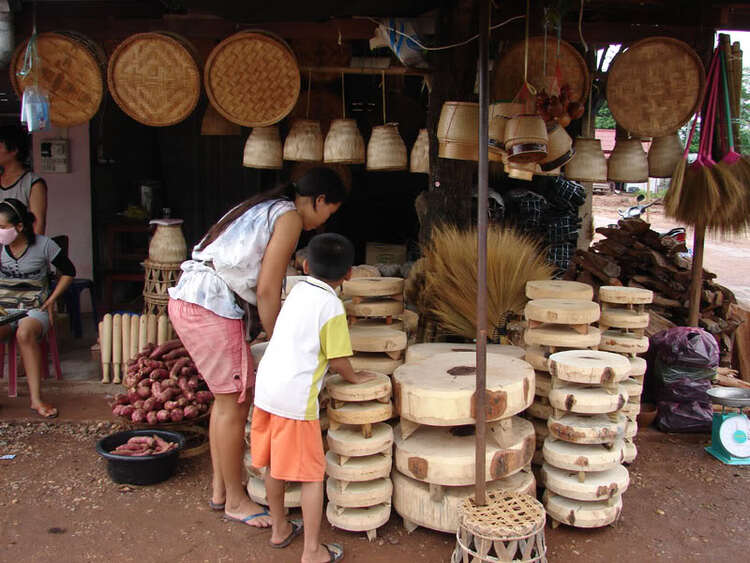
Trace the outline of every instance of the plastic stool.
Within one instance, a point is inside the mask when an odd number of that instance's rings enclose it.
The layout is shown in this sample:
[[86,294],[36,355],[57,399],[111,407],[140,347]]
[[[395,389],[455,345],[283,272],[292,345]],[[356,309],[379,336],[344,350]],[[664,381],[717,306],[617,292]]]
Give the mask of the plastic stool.
[[69,287],[63,295],[63,298],[67,312],[70,316],[70,323],[71,331],[75,338],[82,338],[82,330],[80,296],[83,291],[88,289],[90,293],[94,318],[94,334],[98,334],[98,316],[94,294],[94,284],[91,279],[79,278],[75,278]]
[[[56,373],[56,379],[63,380],[58,350],[54,325],[52,325],[43,339],[41,343],[42,353],[42,378],[46,380],[49,376],[49,355],[51,355]],[[17,397],[17,376],[16,353],[16,341],[14,333],[8,341],[8,370],[9,374],[8,389],[8,396],[12,398]],[[5,356],[6,341],[0,341],[0,379],[4,378]]]

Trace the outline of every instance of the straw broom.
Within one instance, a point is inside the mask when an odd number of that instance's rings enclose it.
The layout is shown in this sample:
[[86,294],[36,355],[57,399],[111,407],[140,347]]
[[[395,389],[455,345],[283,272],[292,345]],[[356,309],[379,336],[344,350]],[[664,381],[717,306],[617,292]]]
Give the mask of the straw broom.
[[[476,336],[477,264],[476,229],[460,230],[454,227],[441,227],[433,230],[431,243],[423,249],[424,267],[420,275],[424,276],[423,302],[427,313],[435,317],[444,328],[453,333],[471,339]],[[504,331],[508,317],[512,314],[521,314],[526,303],[525,286],[527,281],[551,278],[555,268],[546,264],[542,248],[531,238],[513,230],[492,226],[488,230],[488,317],[491,334],[496,335]]]

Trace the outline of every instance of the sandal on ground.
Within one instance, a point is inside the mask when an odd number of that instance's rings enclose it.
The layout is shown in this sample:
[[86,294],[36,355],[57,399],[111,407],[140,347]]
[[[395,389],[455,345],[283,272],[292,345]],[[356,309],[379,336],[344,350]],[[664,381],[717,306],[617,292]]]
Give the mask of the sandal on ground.
[[30,410],[36,414],[44,418],[51,419],[56,418],[59,413],[57,408],[46,405],[43,405],[37,408],[31,407]]
[[275,543],[269,540],[269,544],[272,548],[277,549],[281,549],[286,547],[291,544],[291,542],[303,532],[303,525],[302,521],[298,520],[290,520],[289,522],[292,527],[292,531],[290,533],[283,541],[279,543]]
[[211,510],[216,511],[224,511],[225,509],[225,503],[215,503],[211,500],[209,500],[208,505]]
[[328,551],[330,558],[328,563],[336,563],[342,560],[344,556],[344,552],[343,548],[340,544],[333,543],[329,544],[322,544],[324,548]]
[[264,511],[254,514],[250,515],[244,518],[239,518],[228,515],[225,513],[223,517],[225,521],[237,522],[257,528],[265,528],[269,526],[254,526],[251,522],[257,518],[265,516],[271,516],[267,510],[262,510]]

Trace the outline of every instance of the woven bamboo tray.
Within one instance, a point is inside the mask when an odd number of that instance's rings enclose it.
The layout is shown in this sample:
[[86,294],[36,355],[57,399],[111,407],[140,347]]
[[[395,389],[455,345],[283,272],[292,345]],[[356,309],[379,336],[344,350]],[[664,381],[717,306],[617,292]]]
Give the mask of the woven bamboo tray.
[[673,134],[688,121],[699,107],[705,82],[705,74],[702,62],[693,49],[684,42],[669,37],[652,37],[637,42],[616,57],[610,68],[607,83],[607,101],[613,116],[619,125],[632,134],[657,137]]
[[227,38],[214,48],[205,64],[204,79],[207,95],[215,109],[230,121],[246,127],[268,126],[277,123],[289,114],[296,104],[300,90],[300,73],[294,54],[284,43],[268,34],[256,32],[240,32]]
[[[105,88],[104,75],[104,68],[106,64],[106,55],[98,45],[84,36],[74,32],[41,32],[36,39],[40,65],[44,71],[37,76],[39,85],[48,93],[50,101],[50,121],[54,126],[69,127],[88,122],[97,112],[103,98]],[[9,67],[11,84],[20,98],[24,89],[34,81],[34,71],[26,77],[19,77],[16,73],[23,65],[24,56],[28,40],[21,43],[15,51]]]
[[111,56],[107,71],[108,86],[114,100],[123,111],[138,122],[151,126],[168,126],[181,122],[193,112],[199,100],[201,89],[201,75],[194,48],[184,39],[177,35],[161,32],[149,32],[132,35],[119,44]]
[[[512,101],[523,85],[524,71],[524,41],[519,41],[502,53],[500,59],[493,72],[491,88],[492,99],[496,101]],[[570,88],[570,100],[584,102],[588,96],[590,76],[584,59],[570,43],[560,41],[560,66],[564,84],[568,84]],[[530,83],[538,89],[547,88],[554,82],[557,62],[557,39],[547,38],[546,80],[544,76],[544,37],[531,37],[529,41],[528,78]]]

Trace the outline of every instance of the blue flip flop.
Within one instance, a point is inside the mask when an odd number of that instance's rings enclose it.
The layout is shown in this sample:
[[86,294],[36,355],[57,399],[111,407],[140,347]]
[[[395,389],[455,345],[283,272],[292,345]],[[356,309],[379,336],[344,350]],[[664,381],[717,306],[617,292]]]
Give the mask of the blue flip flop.
[[224,511],[225,509],[225,503],[215,503],[211,500],[209,500],[208,505],[211,510],[216,511]]
[[[232,521],[242,523],[249,526],[249,522],[257,518],[265,516],[271,516],[267,510],[263,510],[262,512],[250,515],[244,518],[238,518],[230,516],[225,513],[224,516],[224,521]],[[253,527],[258,527],[256,526],[250,526]]]
[[300,520],[290,520],[289,522],[292,528],[292,530],[288,536],[280,543],[276,543],[269,541],[270,546],[275,549],[281,549],[286,547],[291,544],[291,542],[303,532],[303,522]]

